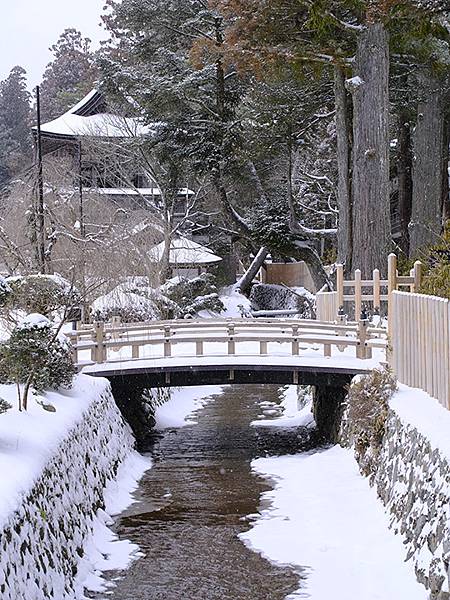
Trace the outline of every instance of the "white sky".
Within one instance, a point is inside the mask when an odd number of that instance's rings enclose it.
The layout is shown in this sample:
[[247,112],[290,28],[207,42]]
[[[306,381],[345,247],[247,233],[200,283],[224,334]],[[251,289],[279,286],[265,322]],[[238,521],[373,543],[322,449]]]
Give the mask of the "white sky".
[[94,43],[94,48],[98,46],[99,40],[107,37],[105,31],[99,26],[104,0],[0,0],[0,81],[7,77],[11,68],[18,64],[27,70],[30,89],[39,83],[45,67],[52,58],[48,48],[55,43],[59,36],[66,28],[73,27],[81,31],[83,36],[91,38]]

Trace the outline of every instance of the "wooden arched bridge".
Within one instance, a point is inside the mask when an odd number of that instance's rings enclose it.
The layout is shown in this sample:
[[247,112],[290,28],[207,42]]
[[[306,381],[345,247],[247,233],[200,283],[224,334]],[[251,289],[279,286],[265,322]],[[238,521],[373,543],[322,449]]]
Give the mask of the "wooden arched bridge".
[[[374,271],[372,280],[362,280],[360,271],[356,271],[352,280],[344,282],[342,266],[338,266],[336,292],[321,291],[317,295],[317,319],[194,319],[141,323],[122,323],[115,317],[110,324],[100,322],[82,326],[68,334],[73,344],[74,362],[84,372],[115,380],[131,376],[147,386],[196,385],[211,383],[293,383],[330,386],[342,385],[355,374],[365,372],[387,360],[402,383],[423,389],[450,409],[450,304],[448,300],[420,294],[421,265],[417,262],[409,276],[398,276],[395,255],[389,255],[388,279],[381,279],[378,270]],[[373,314],[384,313],[387,317],[387,328],[378,316],[371,323],[360,310],[367,305]],[[348,321],[344,313],[352,312],[359,320]]]

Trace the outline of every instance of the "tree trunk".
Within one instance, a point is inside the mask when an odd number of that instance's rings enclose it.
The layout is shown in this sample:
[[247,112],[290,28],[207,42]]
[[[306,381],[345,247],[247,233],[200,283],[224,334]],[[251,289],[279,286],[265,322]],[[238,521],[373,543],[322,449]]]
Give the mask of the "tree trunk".
[[442,215],[443,223],[446,223],[450,218],[450,200],[449,177],[450,173],[447,167],[450,163],[450,114],[447,114],[445,119],[444,130],[444,159],[443,178],[442,201]]
[[269,252],[268,248],[262,247],[257,254],[252,262],[250,266],[245,273],[236,284],[236,288],[240,290],[242,294],[246,294],[249,290],[253,280],[257,274],[259,270],[263,264]]
[[359,37],[357,47],[355,70],[351,88],[353,93],[353,176],[352,180],[353,202],[353,241],[352,270],[360,268],[364,278],[368,278],[376,267],[385,272],[387,263],[387,257],[391,244],[390,221],[389,174],[389,46],[388,35],[383,24],[379,22],[369,22]]
[[412,211],[410,229],[410,257],[418,257],[420,250],[437,242],[441,233],[442,215],[441,211],[443,194],[444,144],[444,119],[442,103],[442,82],[431,76],[424,76],[423,81],[424,88],[422,101],[418,104],[418,113],[414,136],[414,155],[412,177],[413,181],[412,204]]
[[409,232],[408,228],[411,217],[412,195],[412,164],[411,141],[411,129],[409,119],[405,111],[401,111],[399,115],[398,132],[398,162],[397,166],[398,184],[398,202],[400,226],[400,236],[398,242],[400,247],[407,257],[409,254]]
[[349,103],[345,85],[345,71],[343,67],[335,65],[335,98],[336,120],[337,155],[338,182],[337,187],[337,201],[339,213],[338,228],[338,261],[346,266],[348,271],[351,267],[352,259],[352,217],[351,194],[350,162],[351,144],[351,120],[349,112]]

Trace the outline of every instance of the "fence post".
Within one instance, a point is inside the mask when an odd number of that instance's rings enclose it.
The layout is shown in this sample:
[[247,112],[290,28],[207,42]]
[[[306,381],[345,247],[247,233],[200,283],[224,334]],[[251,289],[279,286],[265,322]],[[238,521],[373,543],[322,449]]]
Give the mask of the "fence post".
[[362,298],[361,271],[360,269],[356,269],[354,275],[354,279],[355,281],[354,286],[355,308],[355,321],[359,321],[360,316],[362,308]]
[[100,363],[105,362],[106,358],[106,348],[104,344],[105,339],[104,330],[104,322],[100,321],[96,321],[94,324],[94,339],[96,343],[95,354],[95,362]]
[[421,261],[416,261],[414,264],[413,274],[414,278],[414,292],[418,293],[422,283],[423,268],[423,265]]
[[227,330],[228,336],[228,355],[234,355],[235,353],[235,342],[234,338],[235,332],[235,327],[233,323],[228,324],[228,332]]
[[344,303],[343,297],[344,295],[344,268],[342,264],[336,264],[336,290],[338,294],[338,310],[340,310]]
[[298,356],[299,352],[298,330],[299,329],[298,325],[293,325],[292,328],[292,337],[293,335],[292,344],[292,349],[291,351],[293,356]]
[[393,325],[391,313],[392,313],[393,292],[397,289],[397,257],[394,253],[390,253],[388,257],[388,334],[390,338],[392,335],[392,329]]
[[373,306],[375,314],[380,314],[381,303],[380,300],[380,273],[379,269],[373,269]]

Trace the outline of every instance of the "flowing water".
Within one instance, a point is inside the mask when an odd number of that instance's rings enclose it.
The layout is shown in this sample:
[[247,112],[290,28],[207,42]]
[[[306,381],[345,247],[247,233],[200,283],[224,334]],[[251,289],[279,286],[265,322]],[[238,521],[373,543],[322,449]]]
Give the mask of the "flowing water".
[[250,461],[257,456],[298,452],[315,443],[305,431],[249,428],[249,423],[261,414],[260,401],[279,401],[279,390],[273,386],[226,386],[223,393],[197,412],[198,423],[180,429],[166,430],[156,439],[149,450],[154,460],[154,467],[147,472],[141,482],[137,498],[141,500],[118,518],[115,529],[119,536],[137,543],[146,557],[136,560],[126,572],[108,574],[117,584],[109,597],[115,600],[280,600],[297,588],[301,574],[290,567],[274,566],[257,553],[250,550],[239,539],[237,535],[251,527],[246,516],[257,512],[262,492],[271,488],[270,484],[251,472]]

